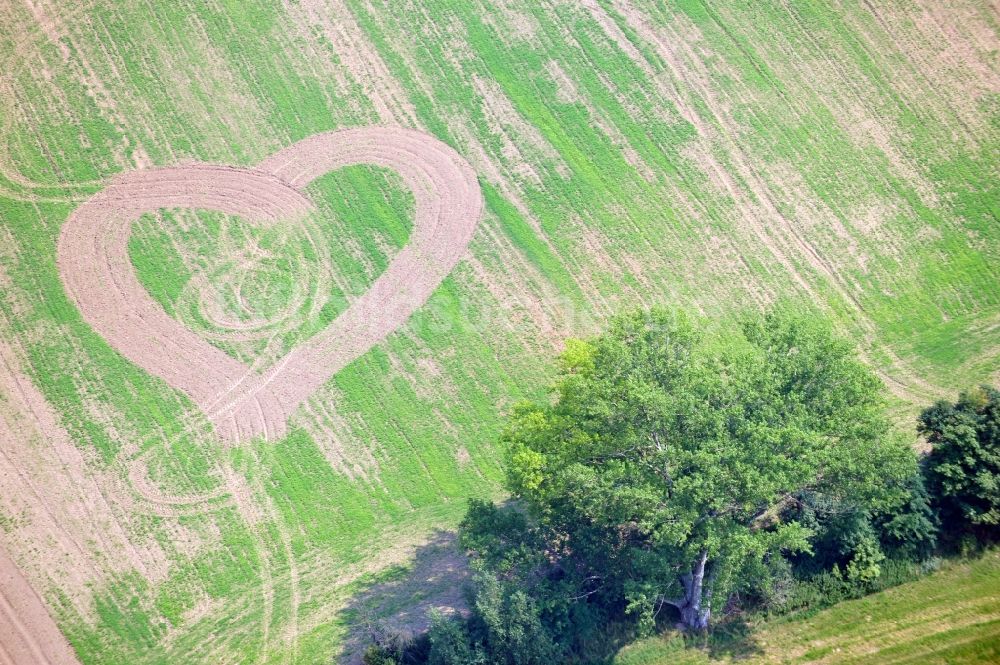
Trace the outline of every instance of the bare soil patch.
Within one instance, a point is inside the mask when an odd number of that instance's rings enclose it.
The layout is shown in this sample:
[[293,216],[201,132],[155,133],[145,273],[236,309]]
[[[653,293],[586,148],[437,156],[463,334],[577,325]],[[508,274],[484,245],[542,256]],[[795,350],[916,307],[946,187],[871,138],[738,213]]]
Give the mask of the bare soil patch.
[[[276,439],[285,433],[287,417],[336,372],[383,339],[420,307],[462,256],[481,215],[483,202],[475,171],[458,153],[433,137],[414,130],[372,127],[319,133],[277,153],[253,169],[201,164],[134,172],[119,177],[74,212],[63,228],[58,247],[58,265],[65,287],[88,323],[128,359],[190,395],[212,421],[221,437],[230,442],[257,436]],[[369,290],[329,326],[260,374],[209,344],[165,313],[140,284],[128,259],[127,246],[132,224],[141,214],[163,208],[204,208],[241,216],[254,223],[269,224],[302,218],[313,206],[300,190],[328,171],[354,164],[373,164],[396,170],[417,200],[411,240]]]
[[44,602],[34,590],[5,552],[0,547],[0,662],[4,665],[66,665],[79,663],[71,647],[49,614]]

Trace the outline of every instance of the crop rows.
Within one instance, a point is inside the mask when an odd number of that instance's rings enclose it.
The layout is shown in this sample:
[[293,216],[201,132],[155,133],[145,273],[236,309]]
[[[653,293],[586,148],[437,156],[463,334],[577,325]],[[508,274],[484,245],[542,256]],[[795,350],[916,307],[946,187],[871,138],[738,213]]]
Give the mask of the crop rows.
[[[518,398],[542,396],[549,377],[546,360],[566,336],[591,334],[620,307],[661,303],[713,313],[784,298],[810,301],[856,337],[895,395],[903,426],[922,403],[970,383],[997,377],[1000,288],[1000,172],[1000,73],[997,17],[986,1],[964,0],[942,12],[934,2],[731,3],[422,1],[406,5],[353,0],[74,3],[1,1],[0,112],[0,340],[51,411],[60,436],[10,441],[15,495],[50,478],[74,478],[40,452],[57,439],[75,447],[87,485],[60,487],[51,508],[117,525],[104,543],[87,532],[84,518],[67,519],[61,533],[41,509],[8,499],[0,504],[0,543],[43,595],[84,662],[314,662],[349,644],[365,590],[389,584],[428,533],[455,524],[466,497],[495,495],[501,478],[496,440],[502,415]],[[191,399],[132,364],[87,324],[63,288],[55,260],[60,228],[75,209],[118,172],[193,161],[250,166],[318,131],[375,124],[401,125],[427,131],[454,148],[476,169],[486,208],[465,257],[403,327],[339,372],[291,415],[286,438],[222,445]],[[160,210],[137,221],[127,251],[140,283],[168,314],[238,361],[266,364],[314,336],[365,291],[410,239],[414,200],[395,173],[354,165],[320,177],[304,190],[317,207],[299,233],[268,230],[213,211]],[[84,488],[99,488],[107,505],[91,506]],[[34,563],[41,542],[62,555]],[[252,327],[256,334],[227,334],[232,325]],[[408,595],[379,606],[402,607]]]

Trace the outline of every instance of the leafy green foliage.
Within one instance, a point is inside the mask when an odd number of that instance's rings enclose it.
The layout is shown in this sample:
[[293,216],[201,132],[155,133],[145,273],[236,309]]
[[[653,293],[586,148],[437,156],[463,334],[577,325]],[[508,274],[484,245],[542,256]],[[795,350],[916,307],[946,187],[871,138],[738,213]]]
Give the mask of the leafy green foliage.
[[[569,561],[580,579],[599,579],[605,594],[627,598],[631,612],[649,624],[665,601],[698,614],[689,625],[706,620],[709,607],[701,608],[702,596],[719,604],[758,575],[765,558],[809,550],[814,531],[795,520],[782,520],[782,510],[805,491],[857,511],[888,507],[899,501],[915,468],[915,455],[889,431],[879,381],[857,360],[850,345],[834,335],[827,324],[809,316],[776,310],[764,316],[749,316],[729,328],[712,330],[683,315],[657,310],[618,317],[606,334],[590,342],[573,343],[563,357],[553,405],[521,405],[504,438],[509,447],[509,484],[543,526],[550,548]],[[872,532],[853,545],[851,574],[861,578],[877,577],[882,554]]]
[[954,536],[969,532],[984,538],[995,539],[1000,536],[1000,391],[985,386],[962,394],[954,405],[941,401],[925,410],[920,417],[919,428],[933,447],[927,461],[927,483],[935,505],[940,512],[943,531]]
[[368,649],[364,656],[364,665],[399,665],[413,663],[427,663],[431,665],[541,665],[563,661],[567,650],[553,639],[552,632],[542,619],[543,612],[536,601],[514,582],[506,581],[484,571],[475,576],[469,591],[470,615],[466,618],[433,613],[431,629],[422,639],[403,645],[391,637]]
[[[504,506],[473,499],[460,526],[459,542],[471,557],[474,571],[467,617],[438,617],[419,648],[374,650],[371,663],[456,663],[604,662],[619,643],[655,629],[666,605],[675,605],[686,628],[706,628],[712,607],[732,606],[768,615],[817,610],[908,582],[940,565],[934,557],[938,522],[913,450],[892,433],[885,419],[880,383],[824,321],[784,308],[762,315],[746,315],[728,326],[712,327],[686,315],[657,310],[618,316],[604,335],[588,341],[570,339],[559,359],[553,400],[516,407],[504,435],[508,483],[517,498]],[[985,413],[988,399],[964,399]],[[721,633],[732,632],[732,616]]]
[[504,574],[517,570],[527,570],[542,565],[545,545],[537,529],[530,525],[526,513],[510,507],[500,508],[493,503],[474,499],[469,502],[468,510],[460,525],[460,543],[465,550],[471,553],[484,568]]
[[[820,612],[808,611],[784,617],[754,617],[742,633],[717,632],[710,636],[706,649],[685,649],[685,642],[672,632],[624,647],[613,660],[614,665],[707,665],[711,663],[904,663],[914,665],[929,663],[996,663],[1000,657],[1000,623],[997,619],[996,597],[1000,592],[1000,553],[993,551],[978,559],[946,562],[941,569],[917,579],[899,576],[892,580],[898,586],[857,599],[862,594],[839,596],[834,589],[845,584],[827,579],[825,598],[847,600]],[[821,608],[817,598],[803,599],[804,603],[796,607]],[[729,658],[730,654],[741,654],[742,658]]]
[[874,517],[875,526],[880,535],[883,546],[892,555],[911,560],[923,560],[931,555],[937,543],[938,519],[931,506],[931,500],[922,474],[914,474],[908,485],[908,495],[902,504],[891,511],[879,514]]
[[[474,639],[474,649],[485,657],[485,662],[507,665],[542,665],[558,661],[562,651],[542,623],[538,604],[522,590],[510,583],[500,581],[496,577],[480,574],[475,581],[474,611],[470,619],[470,633]],[[438,660],[435,656],[437,652],[432,646],[430,662],[440,665],[459,665],[465,661],[450,661]]]

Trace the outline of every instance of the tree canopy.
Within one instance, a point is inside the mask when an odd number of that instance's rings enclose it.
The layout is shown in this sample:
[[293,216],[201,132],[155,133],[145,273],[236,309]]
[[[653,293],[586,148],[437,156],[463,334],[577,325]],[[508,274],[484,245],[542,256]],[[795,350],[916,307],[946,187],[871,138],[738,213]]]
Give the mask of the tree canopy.
[[898,501],[915,469],[915,457],[906,444],[893,435],[885,416],[881,382],[856,356],[851,344],[835,335],[827,323],[812,316],[781,311],[749,316],[728,327],[711,327],[685,314],[656,310],[619,316],[604,335],[589,341],[571,341],[560,358],[560,370],[551,403],[518,406],[507,431],[509,487],[539,524],[551,553],[586,592],[626,597],[630,611],[648,623],[666,603],[677,607],[686,626],[704,629],[714,606],[759,573],[769,557],[808,550],[813,533],[806,525],[783,517],[804,495],[821,496],[839,506],[877,507]]
[[1000,391],[985,386],[962,394],[955,404],[940,401],[921,413],[919,429],[933,446],[927,461],[927,485],[939,512],[944,530],[953,534],[971,532],[991,540],[1000,537]]
[[781,612],[821,606],[913,578],[936,549],[938,520],[935,508],[946,496],[967,519],[993,524],[996,475],[997,393],[987,391],[953,405],[942,403],[925,412],[922,427],[936,447],[931,460],[941,479],[925,482],[912,447],[889,425],[881,381],[858,357],[853,345],[815,315],[782,308],[718,323],[662,309],[616,316],[605,333],[591,340],[570,340],[558,359],[557,376],[548,400],[515,406],[502,437],[511,500],[503,505],[473,499],[458,532],[473,571],[466,616],[437,617],[428,633],[408,648],[380,641],[366,655],[366,663],[459,665],[605,662],[617,645],[671,618],[673,605],[686,629],[705,630],[720,607]]

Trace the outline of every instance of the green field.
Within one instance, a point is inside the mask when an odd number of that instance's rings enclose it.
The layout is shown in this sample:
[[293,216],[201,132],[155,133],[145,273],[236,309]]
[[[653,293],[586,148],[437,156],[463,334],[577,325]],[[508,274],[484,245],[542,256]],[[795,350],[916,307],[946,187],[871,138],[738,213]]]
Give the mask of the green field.
[[[4,445],[13,469],[0,506],[0,543],[37,587],[84,663],[328,662],[357,628],[351,599],[394,578],[436,529],[454,527],[470,496],[495,496],[503,479],[495,438],[512,402],[545,395],[551,357],[566,337],[593,334],[614,311],[663,303],[712,315],[783,299],[810,303],[856,340],[891,390],[900,427],[909,432],[917,408],[969,385],[1000,378],[1000,21],[987,0],[932,2],[655,2],[424,2],[172,0],[0,3],[0,337],[81,455],[100,498],[58,481],[65,465],[22,462],[49,444],[29,431]],[[315,132],[375,123],[424,129],[458,150],[478,171],[486,209],[466,257],[406,325],[339,373],[292,417],[287,438],[223,447],[189,398],[131,364],[86,324],[63,288],[55,260],[60,227],[75,208],[118,172],[197,161],[249,166]],[[299,232],[265,231],[212,211],[164,210],[136,223],[128,251],[139,280],[167,312],[237,359],[275,358],[322,328],[367,288],[409,236],[413,197],[390,171],[357,165],[329,174],[309,186],[317,211],[306,228],[322,252]],[[209,284],[227,318],[246,322],[291,310],[289,325],[269,331],[268,343],[228,341],[191,295],[197,279]],[[802,637],[825,649],[833,635],[795,633],[793,623],[769,631],[785,646]],[[245,271],[239,262],[252,249],[267,255]]]
[[673,634],[637,643],[622,650],[615,660],[616,665],[689,665],[739,661],[750,663],[872,663],[900,665],[906,663],[995,663],[1000,657],[1000,555],[994,552],[972,563],[950,563],[942,570],[922,579],[859,600],[843,602],[829,609],[803,617],[794,615],[782,619],[758,622],[745,639],[721,640],[710,649],[685,649],[683,640]]

